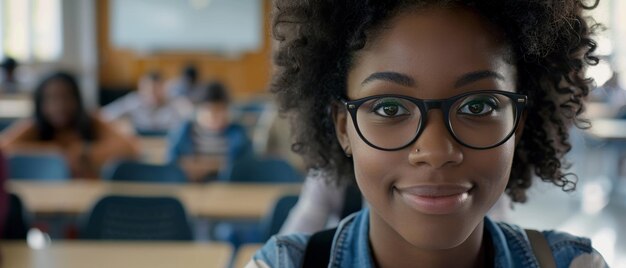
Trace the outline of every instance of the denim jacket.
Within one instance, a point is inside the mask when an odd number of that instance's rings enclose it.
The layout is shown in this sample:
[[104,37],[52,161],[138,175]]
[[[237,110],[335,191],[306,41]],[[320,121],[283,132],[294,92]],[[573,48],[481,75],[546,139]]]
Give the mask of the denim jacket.
[[[365,209],[346,218],[340,223],[333,239],[329,267],[357,267],[368,268],[375,267],[371,255],[369,243],[369,209]],[[485,217],[485,229],[491,236],[494,248],[494,267],[499,268],[519,267],[528,268],[538,268],[539,266],[524,230],[517,226],[504,223],[496,223]],[[542,232],[549,244],[558,268],[575,267],[607,267],[601,256],[592,247],[589,239],[573,236],[566,233],[551,231]],[[292,234],[283,236],[274,236],[255,254],[250,262],[246,267],[301,267],[307,243],[310,236],[302,234]]]

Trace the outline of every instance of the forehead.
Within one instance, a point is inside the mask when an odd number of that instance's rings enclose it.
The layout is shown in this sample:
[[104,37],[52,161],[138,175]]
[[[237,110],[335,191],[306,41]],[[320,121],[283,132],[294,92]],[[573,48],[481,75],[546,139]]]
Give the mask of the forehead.
[[[475,12],[468,9],[456,8],[429,8],[406,11],[394,17],[373,35],[372,40],[368,40],[366,47],[357,53],[351,70],[348,76],[348,88],[358,87],[360,83],[372,73],[377,72],[396,72],[408,75],[416,81],[416,87],[453,87],[458,77],[471,72],[488,70],[500,72],[514,84],[514,67],[507,63],[508,55],[508,50],[503,37],[497,29]],[[501,85],[505,87],[513,85]]]
[[211,101],[209,102],[203,102],[199,104],[199,106],[200,108],[209,109],[215,110],[228,109],[228,105],[226,102],[218,101]]
[[66,82],[61,80],[55,79],[57,80],[52,80],[47,83],[44,87],[44,89],[43,93],[47,95],[67,94],[71,94],[70,89],[70,85]]

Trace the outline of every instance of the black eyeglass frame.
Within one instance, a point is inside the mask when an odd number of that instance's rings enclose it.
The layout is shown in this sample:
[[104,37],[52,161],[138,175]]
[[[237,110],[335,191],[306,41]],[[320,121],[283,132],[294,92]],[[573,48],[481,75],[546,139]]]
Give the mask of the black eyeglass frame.
[[[497,147],[508,141],[516,130],[523,112],[528,102],[528,97],[523,94],[497,90],[480,90],[459,94],[446,99],[419,99],[403,95],[390,94],[386,94],[370,96],[354,100],[350,100],[346,97],[338,97],[337,99],[343,104],[350,114],[354,125],[361,139],[370,146],[376,149],[384,151],[395,151],[404,149],[414,143],[419,137],[423,131],[426,125],[428,111],[432,109],[442,109],[444,123],[452,137],[460,144],[472,149],[485,150]],[[514,126],[511,131],[507,134],[503,140],[493,145],[485,147],[479,147],[470,145],[460,140],[453,131],[450,120],[450,110],[453,104],[460,99],[469,96],[478,94],[499,94],[510,98],[515,106],[515,119]],[[414,138],[406,144],[399,147],[390,149],[380,147],[375,145],[365,138],[358,125],[357,116],[357,111],[362,104],[372,99],[389,98],[387,97],[399,98],[407,100],[415,104],[422,115]]]

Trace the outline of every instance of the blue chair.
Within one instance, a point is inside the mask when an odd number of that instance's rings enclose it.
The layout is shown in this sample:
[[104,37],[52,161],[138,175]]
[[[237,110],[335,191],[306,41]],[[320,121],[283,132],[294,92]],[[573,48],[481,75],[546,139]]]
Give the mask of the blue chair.
[[9,203],[9,207],[8,214],[4,226],[4,233],[0,236],[4,239],[17,239],[22,240],[26,239],[29,226],[25,210],[21,200],[17,195],[10,193],[8,199]]
[[187,181],[186,174],[176,164],[156,165],[127,160],[124,160],[111,163],[104,168],[101,177],[106,180],[121,181],[148,182],[177,183],[182,183]]
[[12,118],[2,118],[4,119],[0,119],[0,131],[4,131],[2,130],[6,129],[16,121],[16,119]]
[[263,233],[263,241],[267,241],[270,237],[278,233],[288,216],[291,210],[296,204],[299,198],[298,195],[286,195],[279,198],[274,205],[273,209],[269,213],[261,222],[261,230]]
[[97,202],[81,230],[81,238],[88,239],[125,240],[192,240],[192,232],[184,209],[181,203],[177,199],[169,197],[142,197],[108,196]]
[[270,159],[245,158],[235,162],[230,171],[227,181],[231,182],[252,183],[291,183],[302,182],[302,176],[290,164],[283,160],[274,158]]
[[9,156],[7,160],[9,172],[9,178],[14,179],[27,179],[50,180],[65,180],[71,177],[68,165],[63,156],[55,154],[18,154]]
[[166,130],[152,130],[136,128],[135,127],[135,131],[138,136],[145,137],[166,137],[168,133],[168,131]]

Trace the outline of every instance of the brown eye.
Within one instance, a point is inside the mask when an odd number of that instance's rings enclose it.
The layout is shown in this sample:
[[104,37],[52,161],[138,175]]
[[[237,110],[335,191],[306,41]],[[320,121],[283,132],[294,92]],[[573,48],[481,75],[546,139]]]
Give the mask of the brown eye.
[[391,98],[385,98],[387,99],[382,99],[378,101],[373,110],[377,115],[384,117],[395,117],[409,114],[409,111],[404,107],[402,105],[398,100]]
[[470,115],[487,115],[493,111],[497,108],[497,104],[493,101],[488,99],[475,99],[467,102],[461,106],[458,110],[459,114]]

